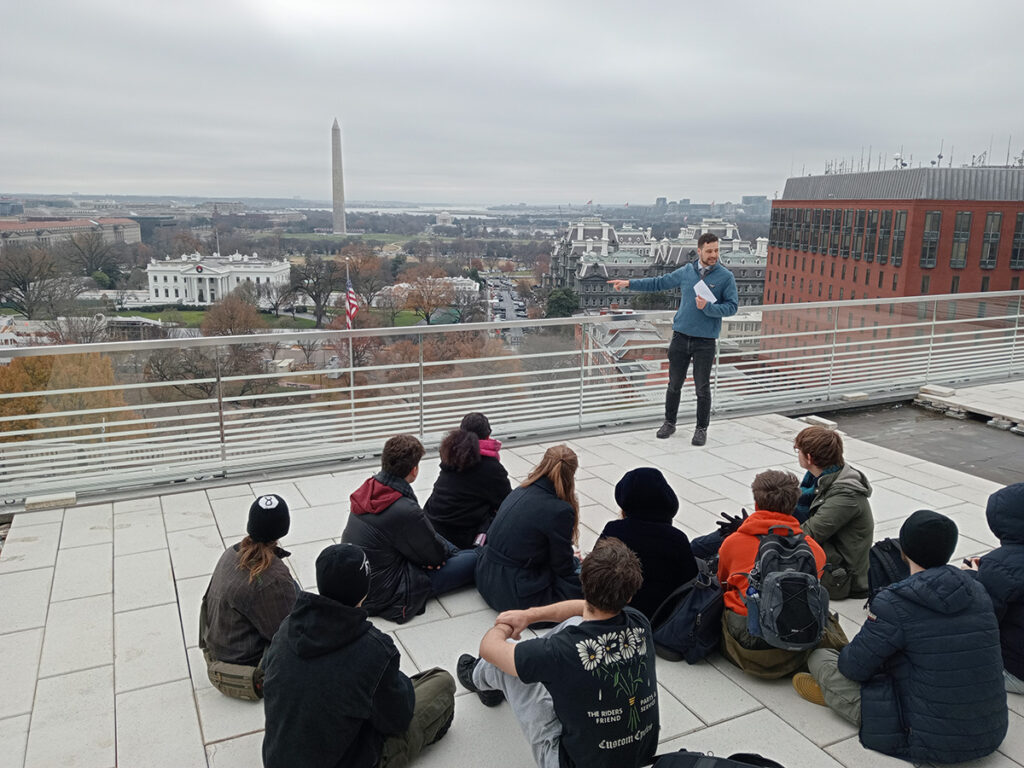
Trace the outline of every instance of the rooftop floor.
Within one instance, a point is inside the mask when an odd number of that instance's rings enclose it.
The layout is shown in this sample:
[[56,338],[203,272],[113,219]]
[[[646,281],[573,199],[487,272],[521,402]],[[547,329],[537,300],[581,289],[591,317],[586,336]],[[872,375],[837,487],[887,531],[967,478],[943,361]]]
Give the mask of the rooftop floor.
[[[293,553],[288,563],[304,589],[315,589],[314,558],[324,546],[338,540],[347,512],[347,496],[371,471],[350,467],[336,473],[213,487],[16,516],[0,558],[2,694],[0,698],[0,768],[89,767],[248,768],[261,765],[263,706],[226,698],[209,685],[197,643],[198,604],[220,553],[243,536],[248,506],[256,494],[275,492],[285,497],[293,511],[291,529],[283,544]],[[746,676],[717,654],[695,666],[658,660],[661,716],[661,751],[684,747],[715,752],[758,751],[794,768],[873,768],[908,765],[861,748],[854,728],[827,709],[800,700],[787,679],[769,682]],[[713,422],[706,448],[691,448],[685,427],[670,441],[657,441],[651,429],[583,437],[566,442],[580,455],[581,548],[589,551],[605,523],[617,515],[612,487],[625,470],[643,465],[660,467],[682,500],[675,524],[692,537],[712,529],[718,513],[751,505],[749,482],[763,468],[799,470],[790,447],[801,423],[780,416],[768,415]],[[895,534],[907,513],[924,506],[955,518],[962,534],[954,558],[982,554],[997,544],[984,521],[984,504],[998,484],[856,439],[847,439],[847,461],[865,470],[873,484],[876,538]],[[453,672],[460,653],[476,653],[480,638],[496,616],[472,588],[430,602],[425,613],[404,625],[374,620],[397,641],[406,673],[439,665]],[[422,768],[467,768],[491,762],[481,755],[499,755],[505,768],[530,768],[531,755],[507,704],[490,710],[460,688],[452,731],[416,761]],[[999,752],[973,765],[997,768],[1024,767],[1024,697],[1010,696],[1010,731]],[[548,444],[506,446],[501,458],[513,478],[524,478]],[[865,618],[860,600],[833,603],[851,638]],[[414,489],[424,502],[438,470],[436,455],[427,455]]]

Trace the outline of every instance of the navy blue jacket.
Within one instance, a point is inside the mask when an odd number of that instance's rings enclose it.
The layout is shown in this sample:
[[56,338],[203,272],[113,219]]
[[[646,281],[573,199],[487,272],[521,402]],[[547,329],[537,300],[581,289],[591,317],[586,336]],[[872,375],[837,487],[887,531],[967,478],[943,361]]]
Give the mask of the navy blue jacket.
[[476,582],[479,592],[493,609],[499,611],[540,606],[563,600],[582,598],[582,593],[574,559],[572,535],[575,515],[570,504],[556,497],[551,481],[543,476],[531,485],[514,489],[504,501],[488,531],[487,544],[480,549],[476,570]]
[[983,757],[995,751],[1007,733],[1008,719],[998,627],[986,590],[966,572],[947,564],[915,574],[882,590],[871,602],[868,619],[853,641],[840,652],[839,670],[844,676],[862,683],[860,740],[865,747],[909,761],[961,762]]
[[1006,670],[1020,679],[1024,679],[1024,483],[1017,483],[1001,490],[989,498],[986,514],[990,529],[999,539],[1002,546],[980,559],[977,578],[985,587],[992,601],[995,614],[999,623],[1003,662]]

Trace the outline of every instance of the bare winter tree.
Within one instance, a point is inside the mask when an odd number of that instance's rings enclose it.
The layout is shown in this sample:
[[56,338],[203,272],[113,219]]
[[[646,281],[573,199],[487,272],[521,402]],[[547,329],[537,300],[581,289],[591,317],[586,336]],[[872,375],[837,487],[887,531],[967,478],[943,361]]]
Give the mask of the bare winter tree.
[[318,255],[307,255],[304,264],[293,267],[293,283],[298,292],[308,297],[314,304],[314,315],[316,328],[321,328],[329,306],[331,294],[336,291],[344,289],[345,282],[344,267],[335,261],[322,258]]
[[35,246],[12,246],[4,247],[0,261],[0,295],[21,314],[28,319],[55,317],[71,304],[83,288],[80,282],[67,275],[49,250]]
[[105,342],[108,338],[106,318],[101,314],[75,314],[69,313],[47,321],[44,325],[45,329],[54,339],[57,344],[81,344]]

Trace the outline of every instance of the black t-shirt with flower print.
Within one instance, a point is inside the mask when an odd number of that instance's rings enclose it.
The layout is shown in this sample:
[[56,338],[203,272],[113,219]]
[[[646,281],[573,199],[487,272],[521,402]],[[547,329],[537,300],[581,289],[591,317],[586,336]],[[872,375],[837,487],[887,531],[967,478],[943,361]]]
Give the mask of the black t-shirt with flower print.
[[632,768],[651,758],[656,751],[659,727],[654,641],[649,621],[639,612],[627,606],[619,615],[607,620],[582,622],[541,638],[518,642],[515,648],[515,664],[519,678],[526,683],[542,682],[551,694],[555,711],[561,723],[560,763],[563,768]]

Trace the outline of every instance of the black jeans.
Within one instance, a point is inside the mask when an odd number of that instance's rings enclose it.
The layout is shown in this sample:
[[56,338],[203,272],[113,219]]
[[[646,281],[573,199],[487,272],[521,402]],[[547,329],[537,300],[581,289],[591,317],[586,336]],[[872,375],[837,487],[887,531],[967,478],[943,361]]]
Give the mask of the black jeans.
[[691,359],[693,363],[693,373],[697,403],[696,427],[706,429],[710,423],[711,398],[710,375],[714,360],[716,347],[716,340],[712,338],[694,337],[678,332],[674,332],[668,351],[669,369],[669,379],[665,404],[665,420],[673,424],[676,422],[682,387],[685,382]]

